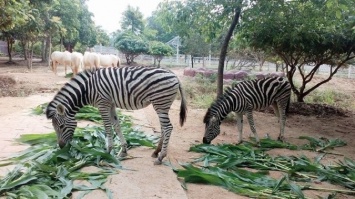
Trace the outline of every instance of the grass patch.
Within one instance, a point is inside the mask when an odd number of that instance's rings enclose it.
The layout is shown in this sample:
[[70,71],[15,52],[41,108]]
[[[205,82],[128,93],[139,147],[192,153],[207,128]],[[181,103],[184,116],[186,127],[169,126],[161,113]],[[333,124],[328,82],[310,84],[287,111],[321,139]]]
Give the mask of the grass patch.
[[210,78],[204,77],[201,75],[197,75],[193,78],[186,78],[186,79],[184,83],[184,90],[186,97],[189,101],[189,105],[191,105],[196,108],[203,108],[203,109],[207,108],[212,104],[216,97],[217,89],[216,78],[212,77]]
[[[189,163],[183,164],[181,169],[173,168],[179,178],[183,179],[183,182],[210,184],[220,186],[235,193],[245,196],[259,198],[306,198],[302,190],[315,190],[333,192],[329,197],[333,196],[337,193],[341,193],[351,195],[355,195],[355,161],[346,158],[331,165],[325,165],[319,162],[324,157],[324,153],[314,159],[310,159],[303,155],[299,156],[278,156],[274,157],[266,153],[267,150],[274,148],[284,148],[292,150],[297,150],[302,149],[316,151],[324,151],[334,147],[343,146],[345,142],[337,140],[317,139],[313,139],[309,137],[302,137],[302,139],[306,139],[311,143],[299,146],[268,139],[261,139],[261,147],[255,149],[254,144],[247,142],[237,145],[224,144],[216,145],[205,145],[203,144],[192,146],[189,151],[205,154]],[[329,189],[316,185],[312,182],[320,182],[325,181],[344,187],[344,189]],[[279,179],[275,179],[269,176],[269,171],[275,171],[282,172],[283,176]],[[183,184],[184,188],[187,185]]]
[[[76,128],[73,139],[68,145],[61,149],[56,146],[57,138],[55,133],[43,134],[32,134],[22,135],[17,141],[21,143],[31,145],[28,149],[9,158],[0,161],[0,166],[6,166],[13,165],[15,168],[10,171],[6,176],[0,178],[0,196],[5,196],[8,198],[70,198],[74,191],[82,191],[77,198],[81,198],[93,190],[101,190],[106,192],[108,198],[113,198],[111,190],[104,186],[108,176],[119,173],[121,159],[117,159],[116,155],[121,150],[121,146],[118,137],[114,135],[114,140],[113,149],[110,154],[106,153],[106,138],[104,128],[96,126],[82,128]],[[118,115],[121,121],[121,129],[127,141],[129,147],[140,146],[154,147],[157,137],[153,136],[148,136],[136,129],[133,129],[130,118],[119,113]],[[97,116],[98,112],[96,108],[90,107],[85,107],[79,111],[78,119],[84,119],[101,123],[101,121]],[[90,173],[81,171],[81,169],[88,166],[96,166],[100,171]],[[38,114],[42,114],[47,104],[43,104],[33,109],[34,113]],[[78,185],[73,182],[76,180],[86,180],[91,185]]]
[[305,102],[309,103],[324,104],[330,105],[336,107],[344,109],[350,109],[348,108],[354,109],[352,102],[353,102],[353,98],[351,95],[333,90],[329,89],[324,89],[326,90],[316,90],[312,92],[307,96],[305,98]]

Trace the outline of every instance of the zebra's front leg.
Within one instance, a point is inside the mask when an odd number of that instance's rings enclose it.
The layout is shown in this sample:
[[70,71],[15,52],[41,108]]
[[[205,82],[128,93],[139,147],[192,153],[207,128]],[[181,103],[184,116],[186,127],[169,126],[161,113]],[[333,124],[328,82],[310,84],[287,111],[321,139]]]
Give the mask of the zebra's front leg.
[[112,129],[111,127],[112,127],[110,123],[106,123],[104,120],[104,125],[106,136],[106,152],[109,153],[112,151],[113,146],[113,142],[112,131],[111,133]]
[[127,146],[128,146],[126,141],[121,131],[120,122],[117,115],[116,110],[116,108],[113,104],[111,107],[111,122],[113,123],[114,131],[115,131],[117,136],[119,137],[121,145],[121,149],[118,155],[120,156],[118,157],[123,157],[127,156]]
[[243,123],[243,114],[241,113],[236,113],[237,119],[237,127],[239,135],[237,143],[238,144],[242,143],[242,139]]
[[257,145],[260,146],[260,141],[259,139],[256,131],[254,122],[253,117],[252,111],[248,111],[246,115],[247,115],[248,123],[249,121],[250,128],[254,135]]

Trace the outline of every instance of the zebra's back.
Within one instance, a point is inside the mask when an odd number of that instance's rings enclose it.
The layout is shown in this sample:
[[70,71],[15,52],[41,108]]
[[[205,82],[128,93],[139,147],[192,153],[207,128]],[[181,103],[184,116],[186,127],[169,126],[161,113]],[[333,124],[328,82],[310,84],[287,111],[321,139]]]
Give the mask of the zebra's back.
[[96,89],[101,97],[109,99],[113,101],[117,107],[129,110],[135,110],[146,107],[153,102],[170,100],[174,99],[178,91],[180,84],[176,75],[168,70],[158,68],[140,67],[128,67],[116,68],[111,67],[107,68],[104,68],[97,70],[94,78],[97,83]]
[[238,98],[240,103],[245,103],[244,105],[240,105],[234,108],[237,110],[240,109],[250,109],[257,110],[265,108],[269,106],[276,101],[288,100],[290,96],[291,92],[291,88],[289,82],[285,78],[279,77],[273,77],[269,78],[255,80],[245,81],[239,83],[234,87],[232,89],[232,93]]

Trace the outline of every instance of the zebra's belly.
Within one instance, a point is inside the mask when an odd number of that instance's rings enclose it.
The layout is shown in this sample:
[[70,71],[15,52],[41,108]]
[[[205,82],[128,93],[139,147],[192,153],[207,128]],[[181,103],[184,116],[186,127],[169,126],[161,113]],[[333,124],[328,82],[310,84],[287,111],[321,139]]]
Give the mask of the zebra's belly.
[[144,100],[145,101],[137,102],[139,103],[132,101],[121,102],[117,101],[115,103],[116,107],[121,108],[119,109],[132,110],[136,110],[144,108],[150,105],[151,103],[150,101]]

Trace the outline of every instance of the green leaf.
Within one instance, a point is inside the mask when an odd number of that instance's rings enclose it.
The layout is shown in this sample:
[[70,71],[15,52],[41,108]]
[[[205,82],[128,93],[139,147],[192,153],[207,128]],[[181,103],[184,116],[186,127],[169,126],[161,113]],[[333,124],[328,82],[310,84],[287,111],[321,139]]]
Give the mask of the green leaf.
[[298,197],[298,198],[302,199],[306,198],[305,197],[300,187],[294,183],[290,183],[290,187],[292,192],[296,194]]

